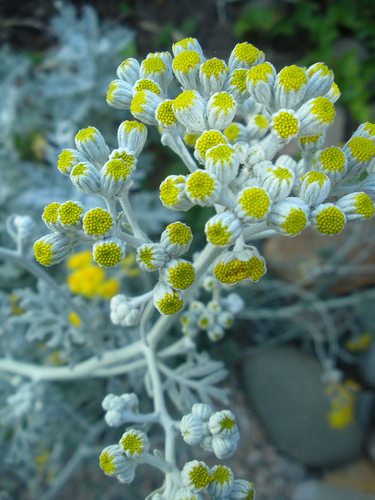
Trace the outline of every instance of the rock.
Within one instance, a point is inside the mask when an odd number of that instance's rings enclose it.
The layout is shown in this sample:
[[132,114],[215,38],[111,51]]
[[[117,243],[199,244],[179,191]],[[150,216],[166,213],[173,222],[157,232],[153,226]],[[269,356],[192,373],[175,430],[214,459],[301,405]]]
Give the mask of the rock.
[[300,484],[295,490],[292,496],[292,500],[375,500],[375,496],[362,493],[344,488],[323,483],[323,482],[313,480],[309,480]]
[[362,380],[372,388],[375,389],[375,345],[373,342],[364,353],[360,357],[358,360],[358,367]]
[[[356,265],[373,265],[375,261],[375,254],[373,242],[375,227],[375,217],[372,220],[356,224],[347,224],[341,233],[337,235],[328,236],[320,234],[309,227],[303,230],[300,234],[293,238],[280,236],[271,237],[266,239],[262,248],[262,254],[266,260],[268,271],[277,277],[290,282],[298,282],[304,285],[311,285],[323,274],[333,282],[332,291],[335,295],[344,295],[357,289],[375,285],[375,273],[349,271],[344,268],[362,253],[364,248],[368,248],[368,252]],[[343,260],[339,262],[338,274],[334,270],[331,263],[332,257],[349,243],[352,242]]]
[[361,451],[364,432],[361,426],[355,421],[343,429],[334,429],[329,426],[327,416],[330,409],[330,405],[321,381],[322,370],[320,365],[314,357],[292,347],[282,347],[270,351],[253,354],[246,358],[243,367],[243,384],[250,405],[260,419],[270,439],[281,451],[308,466],[319,467],[331,467],[346,462],[358,456]]
[[326,483],[339,487],[343,487],[360,492],[375,495],[375,466],[371,461],[366,458],[361,458],[347,465],[328,472],[324,475],[323,480]]

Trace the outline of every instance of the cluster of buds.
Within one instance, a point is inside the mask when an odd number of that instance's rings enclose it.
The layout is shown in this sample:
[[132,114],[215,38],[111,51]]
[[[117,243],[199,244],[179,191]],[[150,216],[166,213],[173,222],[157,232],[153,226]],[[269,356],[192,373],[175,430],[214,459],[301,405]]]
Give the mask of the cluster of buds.
[[189,248],[193,239],[191,229],[187,225],[181,222],[174,222],[166,227],[162,234],[158,243],[145,243],[138,247],[136,259],[141,269],[148,272],[159,271],[159,280],[154,289],[154,305],[161,314],[170,315],[179,311],[183,306],[183,301],[181,291],[191,286],[195,278],[195,271],[193,265],[187,260],[180,258]]
[[143,458],[147,454],[149,447],[149,441],[147,435],[143,432],[136,429],[130,429],[123,434],[118,444],[109,446],[104,449],[100,456],[100,466],[105,473],[110,476],[115,476],[121,483],[129,483],[134,479],[136,467],[143,462]]
[[210,300],[206,305],[202,301],[195,300],[189,305],[188,310],[181,315],[180,320],[183,334],[189,337],[193,337],[197,335],[199,331],[206,331],[208,338],[212,341],[216,342],[222,339],[225,334],[225,330],[231,328],[234,322],[234,315],[229,308],[225,306],[225,301]]
[[218,458],[223,459],[231,457],[234,453],[236,449],[240,435],[234,414],[229,410],[225,410],[214,412],[210,406],[211,405],[198,403],[192,406],[192,412],[184,416],[180,423],[180,430],[184,441],[191,445],[200,445],[204,450],[213,452]]
[[[147,129],[144,124],[134,121],[125,121],[118,127],[118,147],[111,152],[101,133],[94,126],[80,130],[75,138],[76,149],[64,149],[59,157],[58,168],[62,174],[69,176],[72,183],[78,190],[86,194],[95,194],[105,199],[109,208],[114,199],[125,196],[132,183],[131,175],[137,164],[137,157],[142,150],[147,137]],[[93,241],[93,258],[96,263],[105,268],[116,266],[125,258],[125,243],[120,236],[114,210],[97,207],[85,212],[83,205],[79,202],[70,200],[61,204],[57,202],[46,205],[42,217],[46,226],[54,232],[39,239],[34,246],[36,259],[43,265],[48,266],[58,263],[65,259],[74,246],[84,241]]]
[[137,395],[133,393],[125,394],[118,396],[111,393],[106,396],[102,402],[102,408],[106,411],[105,418],[106,423],[111,427],[117,427],[128,421],[134,421],[134,419],[138,414],[138,409],[139,401]]
[[[197,40],[188,38],[172,45],[173,56],[168,52],[150,54],[140,65],[132,59],[123,62],[118,71],[119,80],[112,82],[107,98],[110,105],[130,110],[140,121],[158,127],[163,139],[169,134],[184,135],[186,144],[194,147],[194,156],[199,165],[191,166],[188,175],[170,175],[160,184],[160,200],[171,210],[186,211],[193,206],[215,206],[217,213],[206,222],[205,231],[207,241],[225,251],[215,263],[214,272],[217,279],[226,284],[236,284],[243,280],[258,281],[266,271],[265,261],[254,247],[245,244],[260,227],[293,237],[309,225],[322,234],[329,235],[340,233],[347,222],[368,220],[374,213],[374,182],[341,196],[352,182],[352,178],[372,170],[375,160],[375,133],[373,124],[363,124],[344,146],[321,149],[327,129],[335,117],[334,104],[340,95],[333,73],[325,64],[319,62],[307,68],[289,65],[277,73],[273,65],[265,60],[264,53],[249,43],[238,43],[230,55],[228,63],[216,58],[206,59]],[[285,154],[272,163],[276,153],[294,138],[302,150],[303,159],[298,163]],[[181,91],[173,100],[168,96],[173,74],[181,86]],[[164,255],[155,251],[161,263]]]
[[133,326],[138,324],[140,319],[141,314],[140,310],[137,306],[138,304],[131,299],[127,299],[126,295],[120,294],[113,296],[110,302],[110,319],[114,325],[129,326]]
[[184,485],[184,488],[179,489],[174,497],[174,500],[203,500],[201,493],[207,493],[212,499],[233,500],[248,500],[255,499],[255,491],[252,483],[239,479],[235,479],[233,472],[230,468],[222,465],[216,465],[211,468],[203,461],[194,460],[185,464],[181,474],[182,481]]

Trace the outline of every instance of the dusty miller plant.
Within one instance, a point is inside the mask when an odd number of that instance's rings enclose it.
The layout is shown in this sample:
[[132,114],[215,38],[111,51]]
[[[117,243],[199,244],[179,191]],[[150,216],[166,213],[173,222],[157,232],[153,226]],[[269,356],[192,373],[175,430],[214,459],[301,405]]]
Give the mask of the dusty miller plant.
[[[0,371],[29,379],[24,384],[9,377],[9,386],[19,386],[17,393],[9,396],[3,420],[12,418],[9,407],[17,407],[19,416],[42,403],[42,392],[51,381],[87,381],[89,395],[98,387],[91,380],[127,376],[127,392],[108,393],[102,401],[107,426],[121,429],[118,442],[109,443],[100,453],[100,466],[106,474],[128,484],[145,465],[159,469],[165,477],[158,490],[148,496],[154,500],[254,499],[255,487],[248,479],[239,479],[222,461],[234,455],[240,438],[235,416],[229,408],[215,409],[215,401],[228,404],[228,391],[219,385],[227,375],[224,364],[213,360],[207,352],[199,352],[198,339],[203,331],[213,343],[222,339],[245,304],[233,288],[240,283],[254,284],[266,274],[266,262],[254,242],[276,235],[295,237],[308,226],[324,236],[339,234],[347,224],[364,222],[374,215],[375,183],[375,125],[367,122],[359,127],[344,146],[323,147],[327,130],[335,116],[335,103],[340,94],[331,69],[319,62],[307,68],[290,65],[277,72],[261,50],[248,43],[236,44],[227,62],[216,58],[207,59],[197,40],[190,37],[174,44],[171,52],[150,53],[141,63],[130,57],[117,68],[117,78],[108,86],[107,103],[114,108],[129,110],[135,119],[119,123],[116,148],[109,148],[101,132],[92,125],[79,131],[75,138],[75,147],[62,150],[57,167],[83,195],[98,197],[98,206],[85,208],[84,199],[49,202],[41,217],[51,232],[37,240],[33,247],[38,264],[28,260],[24,252],[32,221],[26,216],[13,218],[8,228],[17,245],[17,250],[2,250],[2,255],[17,259],[41,279],[37,292],[26,294],[16,306],[30,311],[16,320],[29,340],[49,338],[50,347],[64,353],[64,361],[47,366],[41,352],[40,362],[23,362],[19,354],[0,358]],[[132,190],[136,173],[142,170],[142,153],[150,127],[157,127],[163,145],[170,147],[186,167],[186,173],[166,176],[160,183],[160,202],[183,219],[182,213],[193,207],[213,207],[216,213],[208,218],[203,229],[207,244],[186,258],[194,238],[190,227],[180,219],[169,224],[153,239],[134,208]],[[39,264],[49,267],[66,260],[74,248],[83,244],[92,248],[92,260],[105,271],[123,267],[124,259],[134,251],[140,271],[135,288],[113,295],[110,304],[110,320],[96,315],[95,301],[88,304],[56,283]],[[86,441],[56,480],[60,487],[104,427],[99,421],[93,426],[79,422],[90,429]],[[176,450],[182,438],[190,446],[198,446],[215,457],[211,466],[197,459],[181,464]],[[339,382],[333,349],[336,340],[329,339],[329,352],[319,352],[327,381]],[[153,404],[150,412],[139,411],[140,402],[134,388],[141,392],[141,380]],[[302,151],[300,161],[279,152],[293,139]],[[164,433],[164,450],[152,448],[152,434],[158,425]],[[63,411],[69,414],[70,406],[57,400]],[[202,291],[211,296],[209,301],[200,300]],[[27,356],[29,348],[26,341],[20,351]],[[46,412],[44,426],[54,425]],[[155,215],[150,211],[148,225],[152,227]],[[181,88],[173,96],[175,79]],[[13,342],[9,334],[4,342]]]

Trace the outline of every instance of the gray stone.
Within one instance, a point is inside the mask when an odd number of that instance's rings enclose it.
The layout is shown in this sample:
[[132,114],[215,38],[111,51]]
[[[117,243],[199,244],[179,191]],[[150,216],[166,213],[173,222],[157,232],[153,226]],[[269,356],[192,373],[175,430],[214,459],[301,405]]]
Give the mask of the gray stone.
[[360,374],[362,378],[371,388],[375,389],[375,345],[373,342],[365,352],[359,357],[358,362],[358,367]]
[[334,429],[329,426],[327,415],[331,408],[321,380],[322,370],[316,358],[293,347],[281,347],[273,350],[250,355],[243,364],[243,384],[250,405],[260,419],[270,439],[281,451],[308,466],[321,467],[331,467],[349,461],[361,453],[364,431],[356,421],[342,429]]
[[375,496],[357,491],[351,490],[328,484],[319,481],[312,480],[301,483],[296,488],[292,496],[292,500],[375,500]]

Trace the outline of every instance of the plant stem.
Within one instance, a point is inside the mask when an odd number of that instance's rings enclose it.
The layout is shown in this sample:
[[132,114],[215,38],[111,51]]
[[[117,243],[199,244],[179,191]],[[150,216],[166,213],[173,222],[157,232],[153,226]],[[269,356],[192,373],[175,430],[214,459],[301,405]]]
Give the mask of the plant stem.
[[190,154],[185,145],[181,137],[175,132],[163,132],[161,139],[161,143],[166,146],[167,146],[180,157],[191,173],[198,169],[197,165]]
[[149,239],[144,233],[140,227],[138,222],[135,216],[128,197],[128,192],[124,193],[119,199],[121,205],[128,222],[132,229],[134,236],[138,237],[144,241],[149,241]]

